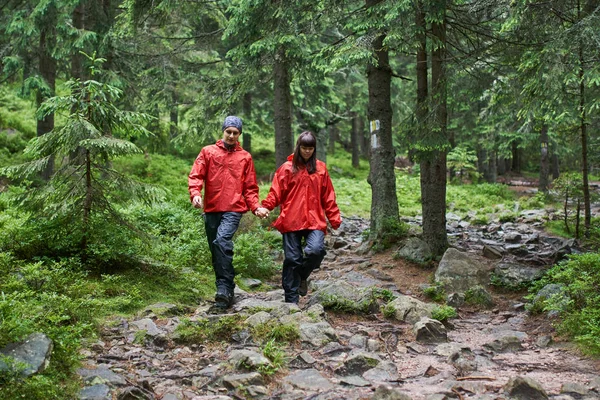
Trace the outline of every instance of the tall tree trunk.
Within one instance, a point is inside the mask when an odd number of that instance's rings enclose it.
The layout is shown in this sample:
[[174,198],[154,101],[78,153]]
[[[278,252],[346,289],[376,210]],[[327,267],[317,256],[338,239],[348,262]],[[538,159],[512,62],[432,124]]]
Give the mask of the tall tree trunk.
[[80,244],[80,249],[82,253],[82,261],[87,262],[87,254],[89,235],[91,229],[90,222],[90,218],[92,210],[93,193],[91,163],[91,155],[89,150],[85,150],[85,181],[86,189],[83,207],[82,236]]
[[[54,95],[55,91],[56,74],[57,70],[57,63],[52,55],[51,48],[51,44],[55,42],[56,38],[55,24],[55,19],[52,15],[53,11],[49,11],[49,21],[45,21],[45,26],[40,30],[39,49],[39,72],[48,87],[48,91],[46,92],[40,88],[37,92],[36,99],[38,108],[45,100]],[[54,114],[52,113],[37,121],[37,136],[41,136],[53,130],[54,128]],[[41,177],[46,181],[50,179],[53,173],[54,167],[54,160],[52,156],[46,167],[41,173]]]
[[[582,183],[584,206],[584,233],[586,237],[588,237],[591,224],[591,209],[589,185],[588,171],[589,167],[588,161],[587,142],[587,126],[585,105],[585,94],[584,67],[585,59],[584,61],[583,44],[580,38],[579,47],[579,69],[578,73],[579,81],[579,105],[580,127],[582,154]],[[577,1],[578,13],[578,21],[582,20],[582,13],[580,0]]]
[[[329,134],[327,127],[320,129],[316,132],[312,132],[316,134],[317,142],[316,153],[317,159],[325,163],[327,162],[327,146]],[[315,128],[310,128],[313,129]]]
[[[83,76],[84,76],[82,55],[79,53],[80,49],[78,48],[73,48],[71,55],[71,78],[83,80]],[[80,3],[74,8],[72,15],[72,23],[74,28],[81,32],[84,28],[84,14],[85,12],[84,5]]]
[[[245,120],[250,121],[252,117],[252,93],[246,93],[243,98],[242,107]],[[250,153],[252,152],[251,147],[252,144],[251,139],[252,139],[251,132],[243,132],[242,137],[242,142],[243,140],[242,147]]]
[[360,132],[359,128],[358,112],[351,112],[352,120],[351,142],[352,154],[352,166],[357,169],[360,165],[359,152],[359,140],[361,132]]
[[[427,132],[428,116],[429,112],[428,103],[428,64],[426,31],[427,27],[425,17],[424,5],[422,0],[417,0],[415,4],[415,11],[416,35],[418,43],[416,58],[417,97],[416,114],[417,136],[422,138],[422,132]],[[408,154],[410,162],[414,161],[414,145],[415,137],[409,137],[410,147]]]
[[497,159],[497,174],[500,175],[504,175],[506,172],[506,165],[507,163],[505,158],[503,157],[501,157]]
[[[370,123],[371,143],[370,171],[368,181],[371,186],[372,198],[371,212],[370,239],[375,240],[379,238],[384,234],[389,223],[398,221],[399,215],[394,167],[395,155],[392,137],[391,79],[392,73],[389,63],[389,54],[383,43],[385,38],[385,34],[379,34],[372,43],[375,63],[369,63],[367,68],[368,82],[368,119]],[[367,0],[367,7],[371,6],[378,0]]]
[[336,144],[339,140],[339,133],[338,129],[336,125],[330,125],[328,131],[329,129],[329,135],[328,150],[331,155],[335,154],[335,146]]
[[520,173],[521,169],[520,162],[521,162],[520,158],[520,151],[518,147],[518,143],[514,140],[511,144],[512,158],[512,166],[511,170],[517,173]]
[[[441,257],[447,248],[448,244],[446,229],[446,188],[447,170],[446,161],[447,151],[441,148],[427,153],[429,153],[421,163],[421,188],[423,227],[423,238],[430,246],[435,257]],[[437,41],[432,52],[431,66],[432,86],[432,103],[434,107],[435,123],[433,130],[438,132],[440,144],[447,140],[446,134],[447,130],[446,81],[445,61],[446,29],[445,17],[446,9],[446,1],[439,1],[436,5],[439,13],[436,17],[437,21],[432,23],[432,32]]]
[[546,123],[542,123],[540,134],[540,170],[538,190],[543,193],[547,194],[549,189],[549,179],[550,163],[548,141],[548,126]]
[[360,153],[363,158],[370,159],[370,141],[369,143],[370,136],[369,132],[365,128],[365,121],[363,115],[358,115],[358,124],[360,143]]
[[491,151],[489,155],[488,172],[487,182],[492,183],[496,183],[498,175],[498,158],[496,152],[497,151]]
[[287,158],[294,148],[292,129],[292,103],[290,86],[291,80],[288,63],[285,57],[285,50],[281,47],[275,55],[274,72],[274,117],[275,139],[275,153],[276,169],[286,162]]
[[[551,167],[553,181],[554,180],[560,177],[559,159],[558,156],[554,150],[552,153],[552,162]],[[553,144],[553,148],[555,147]]]
[[169,117],[170,121],[169,130],[170,137],[171,139],[177,136],[178,132],[178,121],[179,117],[178,108],[178,95],[174,87],[171,96],[171,103],[169,113]]

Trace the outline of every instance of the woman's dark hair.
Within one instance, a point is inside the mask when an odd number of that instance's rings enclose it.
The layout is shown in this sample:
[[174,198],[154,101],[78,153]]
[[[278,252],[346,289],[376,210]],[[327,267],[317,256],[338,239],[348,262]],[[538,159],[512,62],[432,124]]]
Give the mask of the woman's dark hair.
[[[300,166],[306,166],[307,170],[309,174],[313,174],[317,170],[316,163],[316,137],[312,132],[308,131],[303,131],[300,135],[297,140],[292,162],[292,170],[294,173],[297,172]],[[310,158],[305,162],[300,153],[300,146],[307,147],[311,147],[315,148],[315,150]]]

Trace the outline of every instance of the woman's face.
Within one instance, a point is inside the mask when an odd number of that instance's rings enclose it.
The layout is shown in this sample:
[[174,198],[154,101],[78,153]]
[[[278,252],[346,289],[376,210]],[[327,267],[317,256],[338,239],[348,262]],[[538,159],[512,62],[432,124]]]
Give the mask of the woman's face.
[[313,154],[316,148],[312,147],[300,146],[300,154],[304,161],[307,162]]
[[223,140],[226,144],[231,145],[235,145],[238,140],[241,133],[240,132],[236,127],[231,126],[224,129],[223,134]]

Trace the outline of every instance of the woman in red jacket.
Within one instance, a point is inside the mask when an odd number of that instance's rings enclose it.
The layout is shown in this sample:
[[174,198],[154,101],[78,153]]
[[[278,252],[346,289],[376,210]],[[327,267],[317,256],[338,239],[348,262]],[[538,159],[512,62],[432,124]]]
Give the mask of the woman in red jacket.
[[299,297],[307,295],[307,280],[312,271],[319,267],[325,255],[324,238],[327,228],[326,217],[333,229],[338,229],[341,223],[340,211],[337,205],[333,186],[325,164],[316,158],[316,139],[313,133],[305,131],[298,138],[294,152],[275,174],[269,194],[262,204],[264,208],[271,210],[280,205],[280,214],[273,226],[283,234],[283,246],[285,257],[282,274],[282,283],[285,293],[285,302],[298,303]]

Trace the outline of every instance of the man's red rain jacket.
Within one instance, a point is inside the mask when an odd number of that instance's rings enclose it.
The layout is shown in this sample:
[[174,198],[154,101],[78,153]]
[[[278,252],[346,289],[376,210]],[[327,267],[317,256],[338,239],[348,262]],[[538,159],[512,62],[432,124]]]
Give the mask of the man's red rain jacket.
[[317,171],[309,175],[306,168],[301,168],[294,174],[292,170],[292,160],[293,156],[289,156],[287,161],[277,171],[274,177],[270,191],[266,199],[262,201],[263,207],[272,210],[280,204],[281,208],[280,215],[273,225],[278,230],[282,233],[297,231],[308,229],[326,231],[327,227],[325,215],[334,229],[340,228],[341,220],[340,212],[337,205],[333,186],[325,164],[317,159]]
[[234,151],[228,151],[225,147],[222,140],[218,140],[216,144],[204,147],[196,159],[188,178],[188,187],[191,201],[195,196],[202,196],[201,191],[204,186],[204,212],[245,212],[249,210],[254,211],[259,207],[258,190],[254,165],[250,154],[237,143]]

